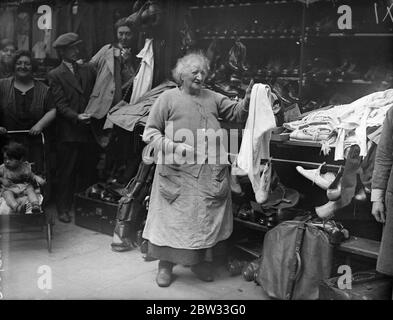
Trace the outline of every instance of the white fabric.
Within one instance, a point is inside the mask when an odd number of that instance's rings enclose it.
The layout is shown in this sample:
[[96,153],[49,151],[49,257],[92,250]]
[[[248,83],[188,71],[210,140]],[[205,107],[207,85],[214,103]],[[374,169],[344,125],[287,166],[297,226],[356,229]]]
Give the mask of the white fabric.
[[261,179],[261,172],[263,168],[261,165],[261,159],[270,159],[270,151],[269,147],[272,129],[276,127],[275,117],[272,108],[274,100],[269,86],[260,83],[254,85],[252,89],[249,109],[249,113],[244,132],[239,153],[236,162],[237,166],[247,174],[250,180],[256,196],[263,187]]
[[[301,130],[308,126],[318,126],[330,124],[337,134],[337,139],[329,144],[335,148],[335,160],[344,160],[344,149],[354,144],[360,145],[360,156],[364,156],[368,153],[366,129],[370,127],[375,127],[382,126],[386,113],[393,105],[393,89],[389,89],[385,91],[376,92],[363,97],[349,104],[336,106],[328,110],[316,111],[299,120],[284,124],[285,127],[291,130]],[[379,138],[374,136],[374,140]]]
[[147,92],[151,90],[153,81],[154,62],[153,43],[153,39],[146,39],[144,47],[137,56],[137,57],[142,59],[140,68],[134,80],[133,85],[133,90],[132,95],[130,100],[130,104],[134,103]]

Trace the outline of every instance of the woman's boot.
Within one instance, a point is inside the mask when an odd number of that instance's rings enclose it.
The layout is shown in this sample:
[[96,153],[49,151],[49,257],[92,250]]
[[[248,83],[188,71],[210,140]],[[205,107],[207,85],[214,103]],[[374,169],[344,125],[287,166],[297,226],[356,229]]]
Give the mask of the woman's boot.
[[172,278],[172,269],[174,265],[172,262],[160,260],[159,263],[158,267],[158,271],[156,279],[158,286],[163,287],[167,287],[171,284]]

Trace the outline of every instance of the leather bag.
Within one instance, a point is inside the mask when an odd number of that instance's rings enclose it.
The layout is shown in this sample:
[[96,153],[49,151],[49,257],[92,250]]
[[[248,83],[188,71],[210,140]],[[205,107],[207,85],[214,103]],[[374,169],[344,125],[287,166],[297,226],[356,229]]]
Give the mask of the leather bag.
[[321,281],[330,277],[331,273],[333,254],[333,246],[329,243],[329,239],[327,233],[309,222],[310,218],[303,219],[300,221],[286,221],[280,224],[266,233],[264,240],[261,266],[259,269],[256,281],[260,284],[269,296],[275,299],[292,300],[309,300],[318,299],[319,293],[319,285]]

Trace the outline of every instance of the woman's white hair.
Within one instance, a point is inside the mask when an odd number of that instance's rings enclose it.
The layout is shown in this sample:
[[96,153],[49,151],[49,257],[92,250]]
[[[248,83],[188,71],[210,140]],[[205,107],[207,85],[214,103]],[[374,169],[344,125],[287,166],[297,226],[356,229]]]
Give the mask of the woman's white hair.
[[178,59],[175,67],[172,71],[172,75],[175,81],[181,86],[182,82],[181,75],[185,73],[185,72],[191,68],[192,62],[196,60],[199,61],[200,65],[205,69],[207,75],[208,71],[209,73],[210,65],[210,61],[202,51],[196,51],[198,52],[193,52],[186,55]]

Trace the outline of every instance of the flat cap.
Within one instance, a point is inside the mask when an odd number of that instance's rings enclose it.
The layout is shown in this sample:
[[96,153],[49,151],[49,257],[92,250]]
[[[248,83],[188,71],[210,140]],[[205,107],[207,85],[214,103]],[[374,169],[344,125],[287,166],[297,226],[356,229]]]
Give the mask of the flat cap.
[[61,35],[53,42],[53,46],[55,49],[59,48],[63,48],[73,46],[78,44],[82,42],[82,40],[80,40],[78,35],[75,33],[69,32],[71,33],[66,33]]

